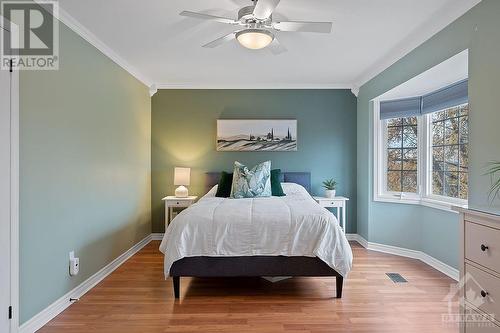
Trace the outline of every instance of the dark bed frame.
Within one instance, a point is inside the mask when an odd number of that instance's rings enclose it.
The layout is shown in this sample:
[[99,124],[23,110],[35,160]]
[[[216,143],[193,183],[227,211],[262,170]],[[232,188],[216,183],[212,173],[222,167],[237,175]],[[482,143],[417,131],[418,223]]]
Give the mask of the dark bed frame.
[[[198,256],[196,257],[187,257],[174,262],[169,272],[173,279],[174,295],[177,300],[180,296],[180,277],[258,277],[262,276],[275,277],[281,276],[306,277],[336,276],[336,298],[342,298],[343,277],[337,272],[320,259],[316,257],[295,256],[291,257],[285,256],[248,256],[218,257]],[[282,181],[296,183],[304,186],[310,194],[311,184],[310,173],[302,172],[289,172],[287,173],[282,173]],[[208,190],[219,182],[220,173],[207,173],[207,188]]]

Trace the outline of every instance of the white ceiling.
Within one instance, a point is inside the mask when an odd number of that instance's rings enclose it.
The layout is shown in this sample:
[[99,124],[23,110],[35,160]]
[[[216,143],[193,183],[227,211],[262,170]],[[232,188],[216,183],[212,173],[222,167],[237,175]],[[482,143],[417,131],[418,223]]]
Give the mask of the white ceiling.
[[468,78],[468,50],[465,50],[460,53],[450,58],[415,77],[377,97],[378,100],[388,100],[397,99],[420,96],[424,95],[465,79]]
[[221,16],[236,17],[238,8],[251,4],[249,0],[60,0],[62,21],[68,25],[147,85],[155,84],[160,88],[176,87],[197,88],[354,88],[360,86],[457,18],[481,0],[282,0],[274,14],[275,19],[315,21],[334,21],[334,32],[330,35],[306,33],[281,33],[277,36],[289,51],[276,57],[267,50],[252,51],[242,48],[235,41],[210,50],[200,46],[233,30],[233,26],[182,17],[177,14],[183,10],[198,11]]

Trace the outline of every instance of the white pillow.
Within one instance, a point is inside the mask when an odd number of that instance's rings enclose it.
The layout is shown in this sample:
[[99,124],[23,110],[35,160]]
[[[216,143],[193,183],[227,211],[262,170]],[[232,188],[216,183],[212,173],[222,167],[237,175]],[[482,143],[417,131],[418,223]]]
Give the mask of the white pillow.
[[298,184],[294,183],[281,183],[283,190],[283,191],[286,195],[287,196],[305,196],[310,197],[310,196],[306,189],[302,186]]

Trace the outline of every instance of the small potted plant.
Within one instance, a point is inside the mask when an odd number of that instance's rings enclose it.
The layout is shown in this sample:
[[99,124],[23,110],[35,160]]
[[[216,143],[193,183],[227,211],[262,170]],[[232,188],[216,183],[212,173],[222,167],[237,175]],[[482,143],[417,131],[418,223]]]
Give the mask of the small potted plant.
[[337,182],[333,179],[330,179],[323,182],[323,187],[325,190],[325,195],[327,198],[331,198],[335,197],[336,193]]

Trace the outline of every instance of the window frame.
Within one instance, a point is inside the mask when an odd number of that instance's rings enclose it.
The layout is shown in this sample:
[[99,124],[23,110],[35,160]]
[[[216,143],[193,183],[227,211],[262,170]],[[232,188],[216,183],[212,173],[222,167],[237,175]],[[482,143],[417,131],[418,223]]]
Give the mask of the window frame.
[[427,114],[417,117],[417,193],[387,191],[387,157],[388,152],[387,147],[387,120],[380,120],[380,99],[375,99],[372,101],[373,113],[373,200],[377,202],[384,202],[408,204],[416,204],[448,211],[456,213],[452,208],[456,206],[468,208],[468,200],[437,195],[432,193],[432,114]]

